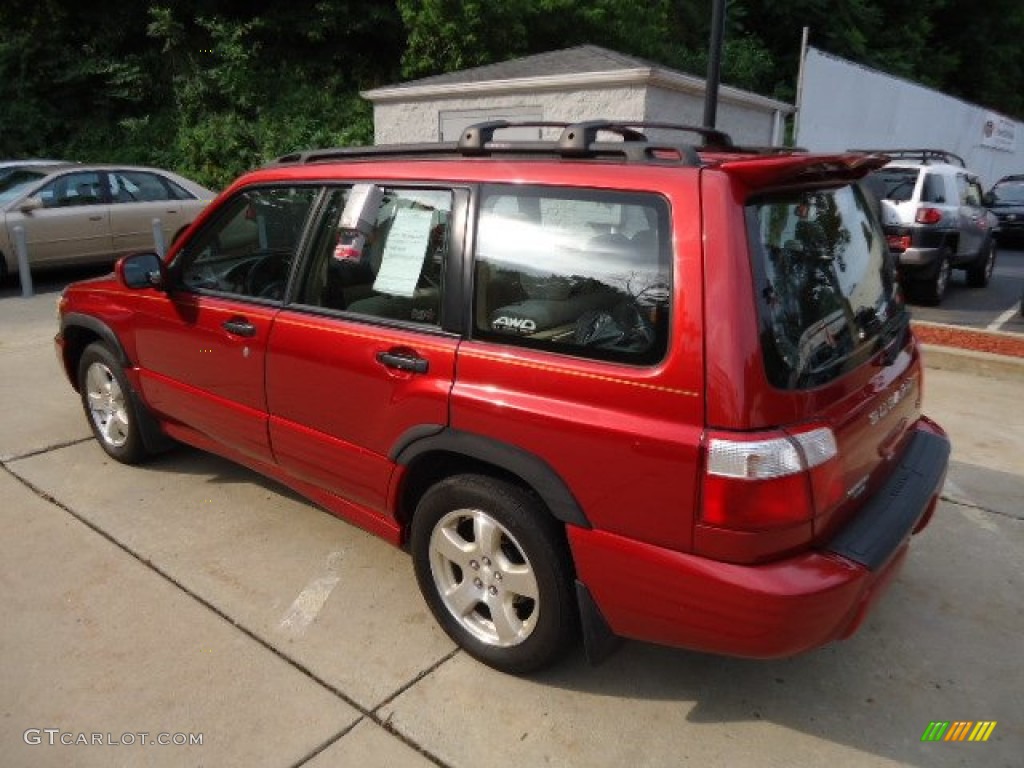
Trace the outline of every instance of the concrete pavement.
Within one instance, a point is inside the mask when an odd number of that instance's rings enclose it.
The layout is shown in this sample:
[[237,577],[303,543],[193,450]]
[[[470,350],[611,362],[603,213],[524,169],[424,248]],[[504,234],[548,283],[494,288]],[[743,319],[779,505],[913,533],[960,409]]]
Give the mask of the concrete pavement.
[[[628,642],[601,667],[590,668],[578,653],[560,667],[526,680],[499,675],[464,656],[437,629],[420,599],[407,556],[252,473],[209,455],[182,449],[136,469],[111,462],[92,441],[78,401],[58,370],[52,350],[54,294],[0,298],[0,396],[5,404],[0,440],[0,659],[0,764],[7,766],[469,766],[505,763],[564,766],[1018,765],[1024,750],[1024,675],[1018,661],[1024,626],[1024,519],[1024,410],[1019,408],[1019,383],[948,368],[927,370],[925,409],[951,432],[955,449],[946,498],[889,594],[854,638],[794,659],[766,662],[725,659]],[[997,720],[992,738],[985,744],[925,744],[919,738],[931,720]],[[142,745],[141,733],[173,739],[202,737],[202,744]],[[60,744],[95,734],[103,744]]]

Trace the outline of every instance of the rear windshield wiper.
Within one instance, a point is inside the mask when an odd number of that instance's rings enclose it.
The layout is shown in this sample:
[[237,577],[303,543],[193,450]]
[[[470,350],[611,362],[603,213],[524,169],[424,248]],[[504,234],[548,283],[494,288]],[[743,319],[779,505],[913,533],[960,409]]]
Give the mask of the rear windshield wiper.
[[874,351],[885,350],[885,364],[892,362],[905,345],[907,332],[910,326],[910,312],[904,307],[900,307],[900,309],[887,319],[878,333],[874,347]]

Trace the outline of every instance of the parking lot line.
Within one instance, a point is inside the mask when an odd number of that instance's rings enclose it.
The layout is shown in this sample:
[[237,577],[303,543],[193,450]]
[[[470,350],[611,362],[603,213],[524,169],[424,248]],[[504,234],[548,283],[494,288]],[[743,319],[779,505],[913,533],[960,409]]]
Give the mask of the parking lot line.
[[328,558],[326,574],[311,580],[295,599],[283,617],[279,625],[280,629],[294,636],[301,636],[317,617],[340,580],[336,570],[341,558],[341,552],[333,552]]
[[987,326],[986,330],[993,331],[998,331],[1002,329],[1019,310],[1019,307],[1013,306],[1002,313],[991,323]]

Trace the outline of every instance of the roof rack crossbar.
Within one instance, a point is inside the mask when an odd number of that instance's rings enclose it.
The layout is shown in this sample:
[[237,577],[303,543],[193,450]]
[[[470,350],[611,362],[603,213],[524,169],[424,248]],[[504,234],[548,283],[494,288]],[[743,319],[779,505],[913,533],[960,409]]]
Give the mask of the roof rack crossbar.
[[717,129],[687,124],[639,121],[641,122],[624,122],[620,124],[632,128],[682,131],[697,134],[702,138],[705,147],[724,148],[731,148],[735,146],[730,135]]
[[935,160],[957,165],[966,168],[966,162],[961,156],[946,150],[930,148],[873,148],[871,149],[849,149],[848,152],[855,152],[877,154],[884,154],[894,159],[916,159],[926,164],[930,161]]
[[573,124],[566,128],[559,140],[560,145],[569,148],[579,148],[596,140],[599,132],[604,131],[620,135],[624,141],[650,141],[649,137],[641,130],[648,129],[670,130],[694,133],[701,137],[705,147],[730,148],[734,146],[730,136],[719,130],[685,124],[622,120],[592,120]]
[[638,140],[618,141],[593,141],[585,145],[574,141],[556,142],[537,140],[512,142],[492,141],[465,154],[474,156],[513,155],[559,157],[569,159],[593,159],[597,158],[620,159],[630,163],[660,164],[697,166],[701,164],[701,160],[693,146],[663,143],[653,144]]
[[474,124],[469,126],[462,131],[458,140],[458,149],[465,154],[471,154],[481,150],[483,146],[493,141],[496,131],[511,128],[527,128],[532,127],[565,129],[570,123],[551,121],[522,121],[494,120]]

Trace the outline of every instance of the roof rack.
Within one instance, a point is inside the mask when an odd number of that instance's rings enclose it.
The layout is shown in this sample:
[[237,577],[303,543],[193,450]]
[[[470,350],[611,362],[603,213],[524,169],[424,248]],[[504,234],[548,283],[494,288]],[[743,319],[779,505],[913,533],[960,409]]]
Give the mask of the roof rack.
[[927,164],[934,161],[957,165],[966,168],[966,164],[963,158],[958,155],[948,151],[939,149],[917,148],[906,148],[902,149],[851,149],[847,151],[887,155],[893,159],[904,159],[917,160],[923,164]]
[[[697,151],[713,151],[747,154],[775,154],[802,150],[790,148],[766,147],[744,147],[735,145],[729,135],[719,130],[684,124],[636,121],[591,120],[578,122],[524,121],[493,120],[474,124],[464,129],[456,142],[427,143],[334,148],[293,153],[279,157],[273,164],[311,163],[338,160],[367,159],[389,157],[477,157],[501,154],[586,159],[602,158],[623,160],[628,163],[667,164],[698,166],[703,163]],[[556,129],[560,132],[556,139],[514,140],[494,139],[497,132],[512,128],[534,128]],[[698,135],[701,144],[654,141],[644,132],[651,130],[685,132]],[[598,140],[602,132],[620,137],[618,141]]]
[[[462,132],[457,142],[424,143],[359,147],[347,147],[291,153],[277,158],[273,164],[300,164],[338,160],[367,159],[389,157],[432,157],[487,156],[502,154],[572,158],[598,158],[617,159],[632,163],[700,165],[701,161],[693,145],[651,141],[641,129],[652,128],[685,131],[698,134],[702,138],[703,148],[730,149],[734,147],[729,135],[716,130],[666,123],[620,122],[601,120],[579,122],[521,121],[496,120],[471,125]],[[495,140],[495,134],[504,129],[530,127],[559,129],[559,137],[554,140]],[[600,131],[618,135],[621,141],[598,141]]]

